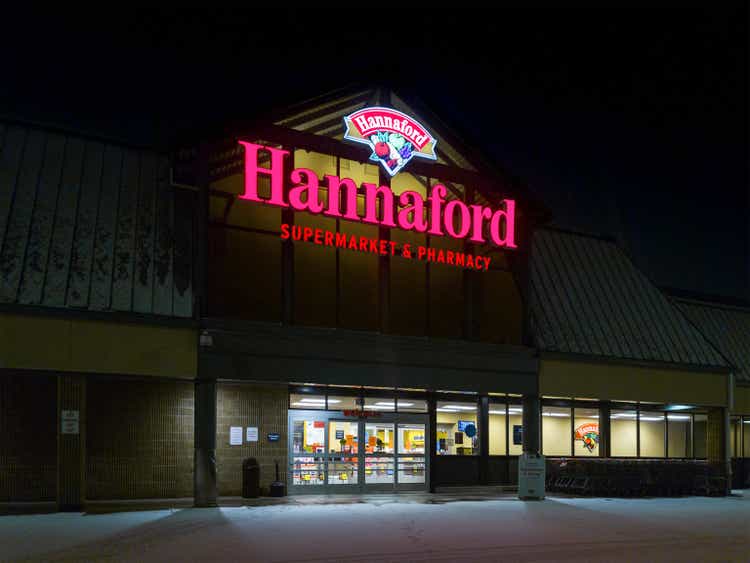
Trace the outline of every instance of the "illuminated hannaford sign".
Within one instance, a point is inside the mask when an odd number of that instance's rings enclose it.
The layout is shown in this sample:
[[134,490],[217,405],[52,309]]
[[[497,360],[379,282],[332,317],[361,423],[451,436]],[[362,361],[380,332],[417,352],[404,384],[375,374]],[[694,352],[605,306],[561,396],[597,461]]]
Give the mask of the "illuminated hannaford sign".
[[420,123],[405,114],[389,108],[377,107],[367,107],[343,118],[346,128],[344,139],[366,144],[373,150],[369,160],[380,162],[384,169],[392,176],[397,174],[414,156],[436,161],[435,147],[438,142]]
[[[515,248],[515,201],[509,198],[502,201],[503,208],[495,210],[478,204],[468,205],[459,200],[446,201],[447,189],[441,184],[433,185],[426,200],[419,192],[405,191],[397,195],[388,187],[365,182],[358,186],[352,179],[329,175],[319,179],[315,171],[305,168],[295,168],[287,175],[285,164],[289,151],[244,141],[238,141],[245,148],[244,191],[238,198],[251,201],[339,219],[457,239],[465,239],[478,244],[488,243],[507,248]],[[394,242],[284,224],[281,229],[281,237],[383,255],[395,255],[479,270],[489,270],[490,258],[466,253],[449,251],[421,246],[414,248],[407,244],[399,245]],[[270,178],[270,197],[266,199],[259,196],[259,179],[262,174]],[[358,193],[364,193],[364,213],[360,215],[357,203]],[[269,168],[260,166],[261,152],[268,154]],[[290,180],[292,185],[285,192],[285,184]],[[327,191],[327,198],[323,198],[322,187]]]

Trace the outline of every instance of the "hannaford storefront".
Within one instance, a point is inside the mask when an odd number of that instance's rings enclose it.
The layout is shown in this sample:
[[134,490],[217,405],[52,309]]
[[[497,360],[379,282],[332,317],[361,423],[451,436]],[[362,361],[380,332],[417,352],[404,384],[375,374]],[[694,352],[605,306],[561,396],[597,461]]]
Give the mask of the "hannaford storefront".
[[[385,89],[340,90],[226,135],[207,139],[170,154],[16,124],[2,124],[0,152],[1,233],[2,359],[0,390],[2,425],[15,431],[0,434],[0,502],[53,501],[65,509],[104,499],[193,497],[200,507],[241,493],[243,459],[254,456],[260,463],[262,488],[274,481],[276,463],[290,493],[423,490],[459,485],[515,485],[521,451],[548,455],[549,487],[612,494],[725,491],[730,450],[741,456],[742,418],[730,419],[730,410],[746,416],[747,340],[715,334],[647,280],[611,240],[544,227],[550,216],[524,187],[463,144],[425,108]],[[680,487],[660,488],[665,479],[680,481]],[[742,332],[735,320],[726,330]]]

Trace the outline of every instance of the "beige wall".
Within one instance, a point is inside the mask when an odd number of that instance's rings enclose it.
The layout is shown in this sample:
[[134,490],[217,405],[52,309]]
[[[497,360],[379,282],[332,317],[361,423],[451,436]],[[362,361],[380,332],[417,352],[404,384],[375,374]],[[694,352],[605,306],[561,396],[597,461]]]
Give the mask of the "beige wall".
[[681,403],[710,406],[727,405],[726,382],[727,375],[717,373],[684,371],[625,365],[546,359],[542,359],[539,378],[541,395],[571,397],[587,397],[605,400],[663,402],[666,403]]
[[[507,432],[506,431],[506,419],[505,415],[489,414],[489,431],[490,455],[506,455],[506,444],[508,444],[508,455],[520,455],[522,452],[522,445],[517,445],[513,444],[513,425],[522,425],[522,416],[513,414],[509,416]],[[497,406],[497,410],[504,410],[504,405]],[[493,410],[492,404],[489,410]]]
[[173,328],[145,325],[73,319],[61,319],[0,313],[0,367],[4,368],[53,370],[60,371],[153,375],[165,377],[195,378],[197,366],[197,330],[190,328]]
[[543,454],[549,456],[571,456],[571,448],[570,444],[571,438],[571,419],[568,417],[556,417],[542,416],[542,438]]
[[635,457],[637,454],[637,423],[635,419],[615,419],[611,421],[611,455],[614,457]]
[[690,421],[668,420],[668,457],[690,457],[692,454],[689,447],[690,443]]
[[506,445],[507,441],[506,430],[506,415],[489,414],[489,455],[506,455]]
[[[664,442],[665,424],[663,420],[657,421],[651,421],[643,420],[643,416],[648,417],[649,415],[642,412],[640,424],[640,451],[641,457],[665,457]],[[661,416],[663,413],[652,413],[656,416]]]

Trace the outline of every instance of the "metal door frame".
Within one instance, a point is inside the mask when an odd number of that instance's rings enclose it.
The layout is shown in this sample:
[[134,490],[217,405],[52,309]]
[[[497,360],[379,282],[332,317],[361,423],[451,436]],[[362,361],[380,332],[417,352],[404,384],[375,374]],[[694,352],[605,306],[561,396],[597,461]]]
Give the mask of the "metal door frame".
[[[390,493],[409,491],[429,491],[430,465],[429,438],[429,413],[407,413],[383,412],[381,416],[370,418],[344,415],[341,411],[288,409],[288,437],[287,468],[292,467],[293,460],[298,457],[319,457],[324,466],[324,483],[320,485],[293,485],[291,473],[287,471],[287,488],[290,494],[356,494],[385,492]],[[367,422],[394,424],[394,451],[393,456],[394,478],[393,484],[366,484],[365,479],[365,461],[364,444],[365,426]],[[357,483],[352,485],[328,484],[329,474],[328,465],[331,458],[329,438],[330,432],[329,424],[334,421],[358,423]],[[310,420],[325,421],[326,427],[324,438],[324,452],[317,454],[294,454],[293,449],[294,434],[293,430],[294,420]],[[400,424],[425,424],[425,454],[398,454],[398,426]],[[425,460],[425,482],[404,484],[398,483],[399,457],[421,457]]]

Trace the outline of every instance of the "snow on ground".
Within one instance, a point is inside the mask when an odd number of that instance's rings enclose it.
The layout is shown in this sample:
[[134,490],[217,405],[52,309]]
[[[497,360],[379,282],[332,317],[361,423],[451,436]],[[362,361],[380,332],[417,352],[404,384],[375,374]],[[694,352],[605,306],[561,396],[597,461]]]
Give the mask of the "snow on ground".
[[416,497],[362,497],[344,502],[308,499],[304,503],[256,507],[162,510],[93,515],[57,514],[0,517],[0,560],[78,561],[83,560],[168,561],[238,560],[264,562],[377,561],[381,562],[426,561],[750,561],[750,496],[721,498],[627,499],[551,498],[541,502],[524,502],[510,498],[490,500],[451,500],[423,495]]

